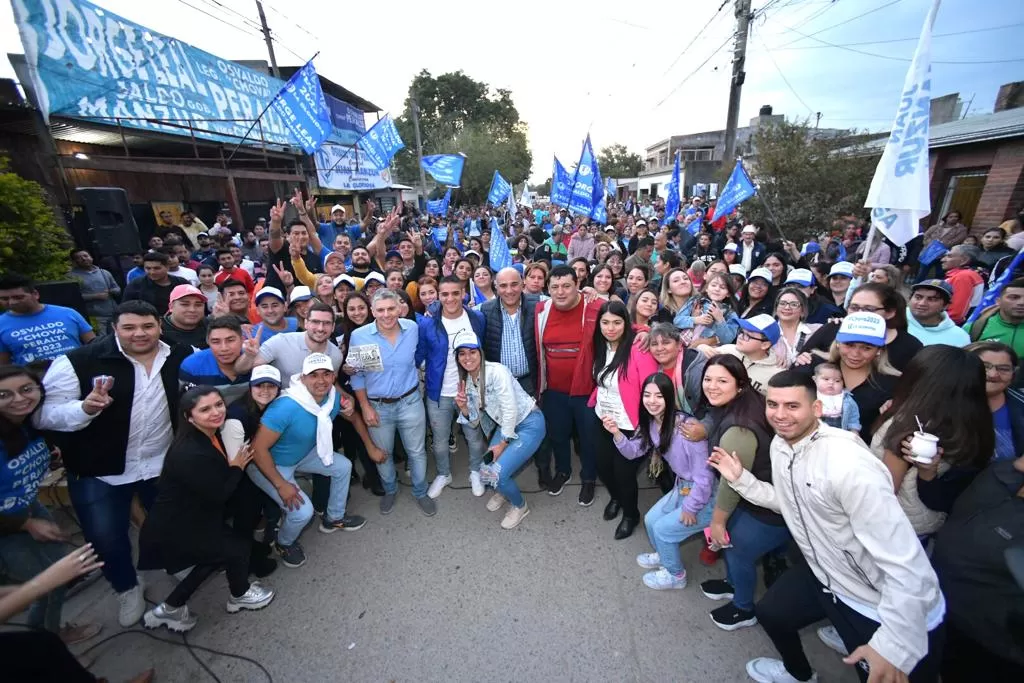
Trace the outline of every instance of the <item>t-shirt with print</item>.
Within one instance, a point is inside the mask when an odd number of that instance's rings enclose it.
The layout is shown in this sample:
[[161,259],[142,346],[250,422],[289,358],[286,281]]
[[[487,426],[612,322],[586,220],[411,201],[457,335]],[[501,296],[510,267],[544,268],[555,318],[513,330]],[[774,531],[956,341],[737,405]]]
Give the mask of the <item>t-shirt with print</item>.
[[441,397],[455,397],[458,391],[459,377],[458,368],[454,352],[454,344],[460,332],[466,332],[475,335],[468,313],[463,310],[460,316],[454,319],[447,318],[442,315],[441,319],[448,337],[448,346],[446,366],[440,393]]
[[12,458],[0,443],[0,515],[12,515],[21,513],[28,509],[36,499],[39,485],[47,472],[50,460],[50,451],[44,440],[39,436],[29,441],[26,448]]
[[83,316],[73,309],[50,304],[43,307],[39,312],[28,315],[16,315],[9,311],[0,316],[0,352],[5,352],[11,355],[11,363],[25,365],[36,361],[51,360],[81,346],[80,336],[93,330]]
[[542,343],[546,361],[546,371],[547,387],[552,390],[568,394],[571,389],[577,361],[582,342],[584,315],[586,304],[582,296],[575,307],[567,311],[559,310],[552,305],[544,331]]
[[[261,417],[261,424],[279,434],[278,441],[269,449],[275,464],[285,466],[294,466],[302,460],[316,447],[317,417],[305,409],[290,397],[282,396],[271,403]],[[340,411],[340,395],[335,391],[335,401],[330,414],[332,421]]]

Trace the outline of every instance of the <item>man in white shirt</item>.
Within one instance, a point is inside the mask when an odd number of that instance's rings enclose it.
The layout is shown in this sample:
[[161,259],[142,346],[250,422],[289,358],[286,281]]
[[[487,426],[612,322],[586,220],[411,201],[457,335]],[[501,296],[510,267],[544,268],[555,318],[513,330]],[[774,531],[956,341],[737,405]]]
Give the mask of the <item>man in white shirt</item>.
[[117,594],[120,603],[119,622],[125,629],[137,623],[144,611],[143,586],[135,571],[128,532],[132,499],[137,493],[144,508],[149,508],[156,495],[156,483],[173,436],[177,414],[179,366],[193,349],[185,344],[171,347],[160,341],[161,319],[152,304],[132,299],[117,307],[113,320],[114,333],[55,360],[42,380],[47,397],[34,419],[37,428],[59,432],[54,440],[61,449],[68,474],[68,491],[86,541],[92,543],[104,565],[102,572]]

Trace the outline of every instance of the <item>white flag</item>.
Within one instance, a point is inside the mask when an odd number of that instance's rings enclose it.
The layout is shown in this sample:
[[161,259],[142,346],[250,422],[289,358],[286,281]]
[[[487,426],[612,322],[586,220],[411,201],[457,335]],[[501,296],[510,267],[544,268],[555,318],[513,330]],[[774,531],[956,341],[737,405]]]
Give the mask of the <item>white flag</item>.
[[890,135],[870,186],[865,205],[872,209],[872,225],[899,247],[917,236],[919,220],[931,212],[929,189],[929,126],[931,93],[930,64],[931,31],[941,0],[934,0],[926,18],[912,63],[906,77],[895,120]]
[[528,182],[524,182],[524,187],[521,194],[519,202],[519,206],[524,206],[532,208],[532,199],[531,194],[528,189]]
[[515,219],[517,211],[514,195],[514,190],[510,188],[507,198],[507,209],[509,213],[509,222],[506,226],[505,232],[510,235],[512,234],[512,223]]

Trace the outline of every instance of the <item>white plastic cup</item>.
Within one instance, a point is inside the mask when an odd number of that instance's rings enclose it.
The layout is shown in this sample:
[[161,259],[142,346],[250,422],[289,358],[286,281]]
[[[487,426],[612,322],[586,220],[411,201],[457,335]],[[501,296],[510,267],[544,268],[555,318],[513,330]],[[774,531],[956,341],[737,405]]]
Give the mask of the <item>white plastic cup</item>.
[[917,462],[924,464],[932,464],[938,455],[938,437],[934,435],[920,431],[916,431],[913,436],[910,445],[912,453],[912,459]]

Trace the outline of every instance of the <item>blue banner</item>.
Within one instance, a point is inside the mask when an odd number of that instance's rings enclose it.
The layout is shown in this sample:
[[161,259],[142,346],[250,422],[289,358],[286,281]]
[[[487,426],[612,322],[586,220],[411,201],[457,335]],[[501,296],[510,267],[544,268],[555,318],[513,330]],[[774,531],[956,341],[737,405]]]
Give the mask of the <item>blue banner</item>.
[[334,127],[332,138],[342,143],[351,145],[356,143],[366,130],[364,114],[361,110],[326,93],[324,94]]
[[511,266],[513,262],[504,230],[497,229],[491,231],[491,235],[489,255],[489,264],[492,271],[496,272],[504,268]]
[[459,187],[466,157],[461,154],[446,154],[426,156],[422,158],[421,165],[424,171],[430,175],[439,183],[453,187]]
[[550,203],[562,207],[567,207],[570,199],[572,179],[564,167],[556,157],[555,159],[550,194]]
[[918,260],[921,265],[929,265],[946,254],[948,250],[942,242],[938,240],[933,240],[919,254]]
[[973,323],[979,316],[983,310],[995,304],[1004,288],[1013,278],[1015,272],[1024,260],[1024,249],[1021,249],[1008,266],[1000,275],[989,289],[987,290],[967,321],[968,324]]
[[488,194],[487,201],[495,206],[501,204],[512,190],[511,184],[501,176],[499,172],[495,170],[490,189]]
[[393,156],[405,146],[389,114],[385,116],[375,124],[358,143],[360,148],[364,151],[378,169],[388,167]]
[[276,111],[305,152],[309,154],[316,152],[332,132],[333,124],[315,68],[311,60],[295,73],[271,102],[270,110]]
[[579,161],[573,179],[569,201],[568,210],[573,213],[589,216],[594,208],[594,182],[597,171],[596,163],[590,139],[588,135],[584,142]]
[[387,188],[393,183],[388,166],[379,169],[362,150],[349,145],[336,144],[328,140],[315,154],[318,182],[321,188],[355,191],[362,191]]
[[431,229],[431,236],[438,253],[441,253],[443,245],[447,242],[449,229],[446,225],[445,227],[435,227]]
[[599,166],[595,157],[592,163],[593,177],[592,181],[593,187],[592,197],[593,201],[593,208],[590,213],[590,218],[601,223],[607,223],[607,214],[605,200],[605,195],[606,189],[599,170]]
[[427,201],[427,208],[428,214],[438,215],[443,216],[447,214],[448,209],[451,197],[451,189],[449,188],[442,199]]
[[665,207],[665,219],[668,224],[676,221],[680,206],[680,154],[677,152],[675,156],[673,173],[670,181],[667,185],[667,197]]
[[717,199],[715,214],[712,218],[712,222],[723,216],[729,215],[738,205],[756,194],[756,189],[744,169],[741,161],[737,161],[733,171]]
[[612,178],[607,178],[605,182],[606,182],[606,191],[607,199],[612,199],[613,201],[616,197],[617,191],[617,181]]

